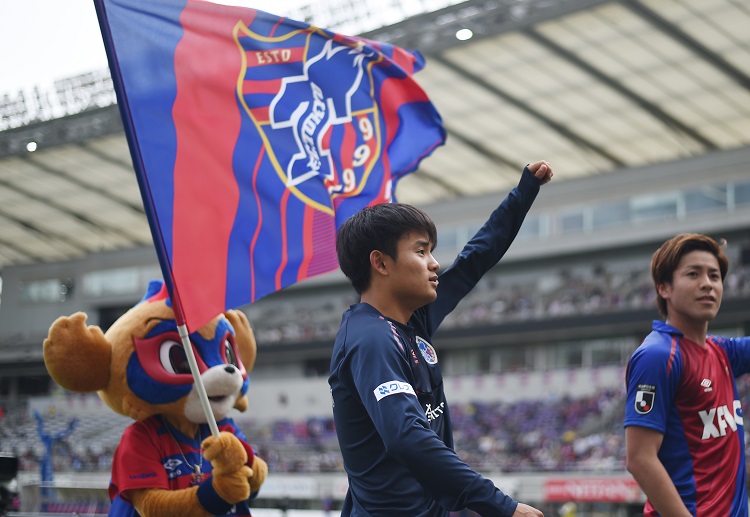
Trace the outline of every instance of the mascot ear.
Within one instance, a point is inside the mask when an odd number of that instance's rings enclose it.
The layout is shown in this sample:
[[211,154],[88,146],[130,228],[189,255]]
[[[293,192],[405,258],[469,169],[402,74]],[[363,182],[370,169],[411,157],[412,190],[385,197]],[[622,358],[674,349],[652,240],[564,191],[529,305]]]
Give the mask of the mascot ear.
[[80,392],[92,392],[106,388],[109,380],[112,351],[111,346],[99,327],[85,325],[87,314],[79,312],[69,317],[60,317],[53,323],[43,344],[43,354],[46,367],[51,376],[59,385],[68,390]]
[[246,316],[242,311],[236,310],[230,310],[224,313],[224,315],[235,330],[235,337],[239,353],[244,367],[247,372],[251,371],[255,362],[257,351],[257,347],[254,333]]

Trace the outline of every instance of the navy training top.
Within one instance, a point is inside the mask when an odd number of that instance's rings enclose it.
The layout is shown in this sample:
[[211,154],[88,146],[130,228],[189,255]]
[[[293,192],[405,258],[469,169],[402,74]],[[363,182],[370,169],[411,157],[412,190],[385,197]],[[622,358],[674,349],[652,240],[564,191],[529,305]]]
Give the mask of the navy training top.
[[369,304],[361,303],[352,306],[344,313],[332,355],[329,381],[335,424],[349,484],[341,516],[380,516],[407,515],[414,517],[445,517],[452,511],[469,508],[486,517],[509,517],[515,512],[517,502],[497,489],[492,481],[476,473],[457,456],[453,449],[452,427],[437,355],[430,342],[439,325],[487,271],[495,265],[509,248],[538,192],[541,182],[526,167],[519,183],[464,248],[451,266],[440,275],[436,301],[417,310],[406,326],[385,317]]

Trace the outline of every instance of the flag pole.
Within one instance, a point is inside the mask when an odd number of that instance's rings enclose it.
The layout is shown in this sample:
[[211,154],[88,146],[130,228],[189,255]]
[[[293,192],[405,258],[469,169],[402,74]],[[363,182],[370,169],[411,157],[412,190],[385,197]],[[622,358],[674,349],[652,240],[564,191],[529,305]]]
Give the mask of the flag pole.
[[194,387],[198,393],[199,399],[212,434],[215,438],[219,438],[219,430],[202,380],[189,336],[189,332],[186,324],[182,323],[178,325],[178,332],[189,363],[190,369],[194,379]]

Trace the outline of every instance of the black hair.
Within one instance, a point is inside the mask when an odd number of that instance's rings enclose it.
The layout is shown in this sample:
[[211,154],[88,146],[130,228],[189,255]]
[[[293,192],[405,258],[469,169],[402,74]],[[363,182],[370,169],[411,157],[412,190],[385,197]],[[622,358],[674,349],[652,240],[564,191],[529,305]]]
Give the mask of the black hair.
[[399,203],[385,203],[364,208],[347,219],[337,232],[336,249],[340,268],[350,281],[358,294],[362,294],[370,285],[371,278],[370,253],[375,249],[397,261],[398,241],[405,235],[411,232],[423,233],[427,235],[433,248],[437,245],[437,230],[431,217],[423,211],[413,206]]

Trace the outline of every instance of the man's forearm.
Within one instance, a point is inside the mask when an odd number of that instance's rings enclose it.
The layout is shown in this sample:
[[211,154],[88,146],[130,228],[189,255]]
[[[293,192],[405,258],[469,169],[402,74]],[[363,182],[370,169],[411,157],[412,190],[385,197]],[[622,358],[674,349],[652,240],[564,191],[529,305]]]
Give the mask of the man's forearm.
[[654,461],[634,467],[629,470],[661,517],[692,517],[681,498],[674,484],[663,465],[658,459]]

